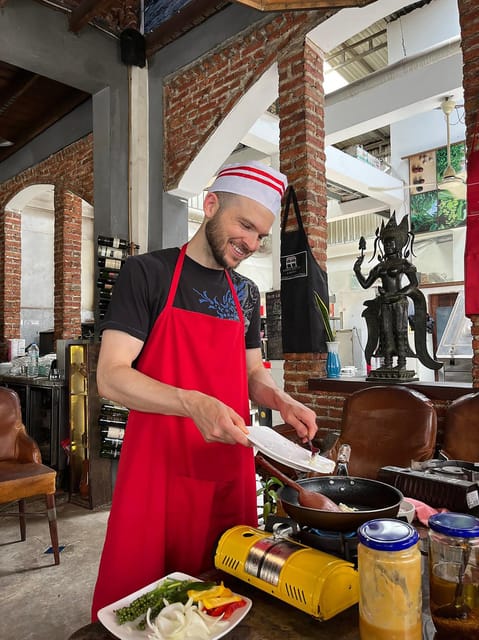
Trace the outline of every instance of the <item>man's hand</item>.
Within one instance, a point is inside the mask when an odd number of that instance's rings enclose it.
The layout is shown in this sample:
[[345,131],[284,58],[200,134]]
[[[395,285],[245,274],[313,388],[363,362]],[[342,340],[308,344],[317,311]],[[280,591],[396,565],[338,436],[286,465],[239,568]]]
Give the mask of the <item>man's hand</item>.
[[241,444],[245,446],[251,446],[247,438],[248,431],[243,418],[230,407],[215,398],[196,391],[185,391],[184,405],[188,416],[194,421],[206,442],[220,442],[228,444]]
[[279,409],[284,422],[293,426],[303,443],[313,439],[318,429],[316,421],[316,416],[315,412],[286,394],[281,400]]

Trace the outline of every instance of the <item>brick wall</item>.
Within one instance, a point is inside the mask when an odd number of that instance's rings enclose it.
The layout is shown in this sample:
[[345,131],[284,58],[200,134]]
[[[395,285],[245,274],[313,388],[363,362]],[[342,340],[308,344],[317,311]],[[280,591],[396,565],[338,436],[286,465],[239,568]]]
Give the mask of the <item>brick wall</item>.
[[164,189],[169,190],[177,186],[181,177],[188,167],[191,161],[240,99],[268,69],[282,56],[302,42],[309,31],[332,13],[319,10],[302,12],[283,12],[273,19],[265,20],[233,39],[228,40],[215,50],[166,79],[164,86]]
[[[327,209],[324,128],[323,59],[320,51],[308,41],[303,40],[298,42],[282,55],[278,63],[279,77],[280,157],[282,171],[288,175],[290,183],[294,185],[303,222],[313,254],[321,267],[326,270],[327,250]],[[308,378],[324,375],[326,354],[307,353],[303,354],[284,354],[284,389],[304,403],[311,406],[315,398],[308,390]],[[291,216],[288,225],[296,226]]]
[[21,214],[7,209],[13,197],[29,186],[40,184],[54,185],[55,212],[54,297],[55,338],[77,338],[81,330],[81,198],[93,205],[93,159],[92,136],[89,135],[0,185],[0,244],[3,260],[0,276],[0,361],[6,360],[8,339],[20,337],[20,316],[21,294],[19,284],[21,280]]

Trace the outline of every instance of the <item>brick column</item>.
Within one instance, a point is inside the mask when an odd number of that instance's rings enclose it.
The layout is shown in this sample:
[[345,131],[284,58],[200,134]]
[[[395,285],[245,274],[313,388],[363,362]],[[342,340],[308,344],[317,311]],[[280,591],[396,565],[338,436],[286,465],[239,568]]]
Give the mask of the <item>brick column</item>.
[[54,339],[78,338],[81,334],[81,254],[82,202],[81,198],[60,186],[56,186],[54,194],[55,221],[54,242],[54,280],[55,284],[54,299]]
[[[324,138],[324,113],[323,60],[321,52],[305,38],[296,42],[283,52],[278,62],[279,78],[280,154],[282,171],[288,175],[289,181],[295,187],[306,233],[315,258],[322,268],[326,269],[327,247],[327,207]],[[308,379],[324,375],[326,354],[311,353],[307,354],[284,354],[284,377],[285,389],[297,399],[310,406],[316,397],[308,392]]]
[[21,300],[21,218],[20,214],[5,210],[1,217],[0,246],[0,251],[3,258],[0,274],[0,323],[3,327],[3,339],[0,345],[0,356],[2,361],[7,360],[8,348],[8,339],[20,338]]

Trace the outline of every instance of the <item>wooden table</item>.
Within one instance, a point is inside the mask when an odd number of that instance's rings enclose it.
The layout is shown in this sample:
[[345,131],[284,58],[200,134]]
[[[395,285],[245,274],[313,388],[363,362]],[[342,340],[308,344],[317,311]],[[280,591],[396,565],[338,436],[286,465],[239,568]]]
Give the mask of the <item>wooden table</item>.
[[[228,640],[319,640],[359,640],[358,615],[358,609],[357,605],[346,610],[327,621],[321,622],[316,620],[307,614],[258,589],[228,575],[218,572],[213,575],[215,580],[223,579],[227,585],[235,591],[252,599],[253,605],[250,611],[241,623],[224,637]],[[115,638],[98,622],[86,626],[75,632],[68,640],[111,640]],[[435,631],[428,612],[428,600],[426,596],[423,603],[424,617],[424,625],[423,640],[434,640]],[[427,570],[423,575],[427,576]]]

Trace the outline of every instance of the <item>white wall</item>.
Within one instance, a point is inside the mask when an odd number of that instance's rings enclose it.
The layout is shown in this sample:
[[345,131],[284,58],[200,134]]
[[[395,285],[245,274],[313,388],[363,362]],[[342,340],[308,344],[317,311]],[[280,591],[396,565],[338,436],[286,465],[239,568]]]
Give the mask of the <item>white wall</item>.
[[[19,337],[24,338],[27,346],[32,342],[39,342],[39,332],[53,330],[54,324],[54,230],[53,187],[48,185],[43,192],[34,196],[21,212],[22,271],[21,282],[21,329]],[[81,302],[81,321],[92,321],[94,316],[94,298],[95,284],[94,277],[95,245],[93,228],[94,220],[93,208],[83,201],[82,212]]]
[[54,227],[54,220],[53,211],[32,208],[28,207],[23,212],[21,218],[21,274],[21,333],[20,337],[25,339],[26,347],[32,342],[39,343],[39,332],[53,328],[53,316],[54,274],[53,263],[54,243],[53,239]]

